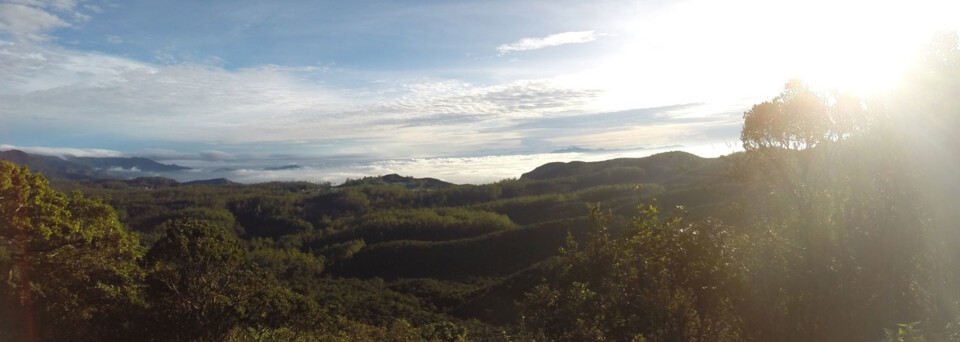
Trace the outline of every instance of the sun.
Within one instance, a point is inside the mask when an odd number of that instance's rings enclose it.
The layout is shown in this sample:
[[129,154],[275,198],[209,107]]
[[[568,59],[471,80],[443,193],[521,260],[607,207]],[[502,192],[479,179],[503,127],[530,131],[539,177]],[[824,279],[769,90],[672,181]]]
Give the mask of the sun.
[[863,96],[884,93],[894,87],[907,67],[914,61],[923,44],[938,30],[953,29],[950,25],[958,22],[956,15],[960,9],[954,1],[919,1],[905,2],[848,0],[803,6],[791,8],[797,18],[815,18],[806,25],[790,22],[796,29],[787,34],[793,38],[795,45],[792,68],[793,77],[802,79],[815,88],[847,92]]
[[816,91],[837,91],[864,97],[883,94],[894,89],[907,68],[913,63],[927,41],[940,31],[960,29],[960,1],[954,0],[816,0],[794,1],[766,0],[684,0],[671,3],[655,10],[627,11],[613,23],[603,40],[610,40],[616,47],[601,51],[592,59],[585,59],[578,69],[567,71],[551,79],[561,86],[597,90],[595,99],[585,105],[599,112],[695,103],[732,103],[746,106],[776,95],[788,79],[801,79]]
[[902,73],[913,59],[911,53],[917,49],[913,47],[889,48],[878,48],[874,46],[857,46],[839,45],[829,49],[828,56],[810,54],[804,58],[805,62],[792,71],[792,78],[799,78],[817,89],[841,91],[863,96],[880,94],[890,90],[895,86]]

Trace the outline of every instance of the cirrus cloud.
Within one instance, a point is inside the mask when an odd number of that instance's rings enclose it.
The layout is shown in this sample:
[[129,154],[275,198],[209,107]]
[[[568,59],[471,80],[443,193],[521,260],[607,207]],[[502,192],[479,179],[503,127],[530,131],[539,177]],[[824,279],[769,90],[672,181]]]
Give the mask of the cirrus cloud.
[[[19,127],[18,132],[58,132],[64,139],[104,130],[104,122],[110,122],[110,135],[129,141],[161,141],[177,144],[230,145],[271,143],[292,144],[335,142],[319,153],[337,154],[350,147],[335,141],[357,141],[374,139],[385,145],[408,146],[411,141],[420,149],[428,149],[438,132],[477,143],[446,151],[455,154],[462,150],[519,138],[515,134],[497,130],[519,120],[549,116],[563,116],[583,112],[583,107],[597,97],[598,90],[563,85],[548,79],[533,79],[478,85],[455,79],[432,81],[399,79],[390,82],[397,88],[388,90],[366,89],[360,90],[331,87],[325,80],[333,73],[341,76],[352,71],[313,67],[289,67],[270,65],[230,70],[217,66],[190,64],[158,65],[95,52],[84,52],[42,44],[11,42],[0,46],[0,89],[0,110],[9,124]],[[12,142],[24,133],[11,132]]]
[[[51,32],[58,29],[71,27],[89,21],[91,17],[78,9],[77,0],[7,0],[0,3],[0,33],[4,33],[14,40],[36,42],[49,40]],[[84,8],[89,11],[91,9],[85,6]]]
[[70,27],[69,23],[56,16],[41,9],[20,4],[2,3],[0,6],[0,32],[5,32],[18,40],[31,40],[36,41],[48,39],[46,33],[57,28]]
[[500,45],[497,50],[501,56],[513,52],[533,50],[569,44],[587,43],[595,40],[601,35],[591,30],[586,31],[573,31],[554,34],[545,37],[537,38],[525,38],[513,43]]

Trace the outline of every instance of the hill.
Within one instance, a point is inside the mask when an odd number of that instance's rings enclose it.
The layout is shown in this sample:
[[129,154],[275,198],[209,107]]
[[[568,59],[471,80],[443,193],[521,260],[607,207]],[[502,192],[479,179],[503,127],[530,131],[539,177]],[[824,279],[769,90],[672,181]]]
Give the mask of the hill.
[[146,158],[132,157],[92,157],[52,156],[32,154],[17,150],[9,150],[0,152],[0,160],[6,160],[18,165],[26,165],[30,170],[44,174],[46,177],[72,180],[91,179],[112,179],[125,178],[117,171],[166,172],[177,172],[191,169],[173,164],[162,164]]
[[685,152],[676,151],[662,153],[642,158],[624,158],[595,162],[584,162],[580,161],[566,162],[556,162],[545,164],[521,175],[521,180],[554,180],[564,178],[584,179],[589,178],[603,178],[612,184],[621,183],[627,183],[643,179],[647,181],[658,182],[675,175],[683,171],[699,167],[706,163],[710,162],[710,159],[704,158]]
[[185,186],[194,185],[238,185],[241,183],[233,182],[228,179],[224,178],[217,178],[215,179],[201,180],[189,181],[181,184]]
[[390,174],[376,177],[366,177],[354,180],[348,180],[343,183],[341,187],[368,185],[375,185],[398,186],[413,190],[422,189],[441,189],[448,188],[455,185],[455,184],[432,178],[417,178],[406,176],[401,176],[397,174]]
[[136,188],[139,189],[156,189],[171,188],[183,186],[204,185],[220,186],[223,185],[239,185],[240,183],[234,182],[224,178],[190,181],[181,183],[173,179],[162,177],[138,177],[131,179],[89,179],[75,180],[77,185],[81,187],[90,187],[112,189]]
[[0,160],[5,160],[21,166],[25,165],[31,170],[42,174],[49,178],[57,178],[73,180],[95,178],[115,178],[109,171],[96,168],[89,165],[74,162],[67,159],[54,156],[34,155],[18,150],[9,150],[7,151],[0,151]]
[[133,157],[67,157],[67,160],[79,164],[88,166],[99,169],[106,169],[119,168],[127,170],[137,170],[145,172],[171,172],[188,170],[191,168],[175,165],[177,164],[162,164],[147,158]]

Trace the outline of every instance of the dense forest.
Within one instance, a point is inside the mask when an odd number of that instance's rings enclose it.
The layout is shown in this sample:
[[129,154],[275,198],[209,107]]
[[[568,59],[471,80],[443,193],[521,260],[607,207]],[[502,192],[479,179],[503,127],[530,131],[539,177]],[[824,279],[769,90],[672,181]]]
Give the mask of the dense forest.
[[809,341],[960,341],[960,183],[956,176],[960,167],[960,55],[956,33],[936,37],[893,93],[864,99],[847,93],[814,91],[800,81],[789,81],[780,95],[743,113],[742,152],[718,158],[701,158],[681,151],[643,158],[547,164],[517,178],[484,185],[464,185],[392,175],[351,180],[337,186],[305,182],[184,184],[158,178],[123,180],[49,178],[7,161],[0,166],[0,341]]

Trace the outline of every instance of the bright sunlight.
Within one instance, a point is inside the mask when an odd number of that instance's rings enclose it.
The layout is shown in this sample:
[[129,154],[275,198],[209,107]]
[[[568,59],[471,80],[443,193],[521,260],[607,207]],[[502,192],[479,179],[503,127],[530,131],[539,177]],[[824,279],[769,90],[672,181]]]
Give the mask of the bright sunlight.
[[894,85],[926,40],[935,32],[956,29],[960,2],[940,0],[903,1],[819,0],[798,2],[739,0],[734,2],[695,1],[676,3],[653,14],[638,8],[636,12],[624,11],[636,17],[624,21],[622,32],[629,32],[629,38],[622,37],[626,43],[604,57],[589,70],[571,77],[566,84],[589,85],[605,90],[595,105],[608,110],[699,101],[757,100],[748,94],[764,98],[781,87],[785,79],[800,78],[816,89],[844,91],[863,96],[886,91]]

